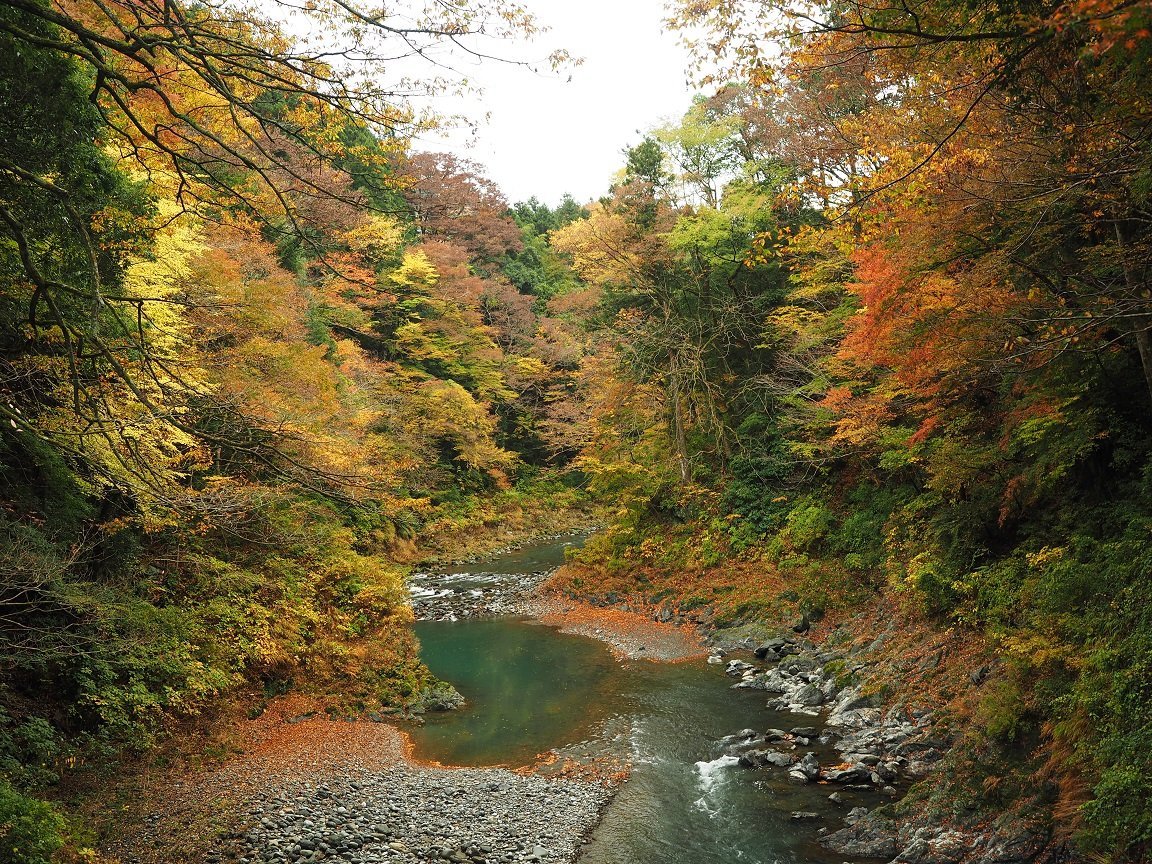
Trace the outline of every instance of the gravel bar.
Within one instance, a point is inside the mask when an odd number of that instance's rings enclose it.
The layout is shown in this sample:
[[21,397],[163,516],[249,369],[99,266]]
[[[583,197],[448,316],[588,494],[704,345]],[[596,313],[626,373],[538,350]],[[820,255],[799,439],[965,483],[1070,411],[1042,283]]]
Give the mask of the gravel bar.
[[520,774],[503,768],[438,768],[402,765],[387,769],[318,783],[299,783],[258,802],[249,811],[250,827],[234,834],[235,848],[212,852],[207,861],[239,860],[240,864],[312,864],[316,862],[477,862],[572,862],[613,792],[600,783]]

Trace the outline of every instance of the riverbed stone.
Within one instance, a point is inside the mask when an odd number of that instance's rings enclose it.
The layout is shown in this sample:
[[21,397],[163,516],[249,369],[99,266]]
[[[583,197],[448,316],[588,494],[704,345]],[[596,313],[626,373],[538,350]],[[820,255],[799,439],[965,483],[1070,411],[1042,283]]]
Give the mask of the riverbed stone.
[[740,677],[749,672],[753,672],[757,671],[756,667],[752,664],[738,659],[729,661],[726,665],[725,670],[725,674],[734,677]]
[[769,750],[751,750],[739,755],[740,763],[746,767],[758,768],[773,767],[790,767],[796,760],[792,754]]
[[1002,827],[996,828],[986,840],[983,847],[973,859],[971,864],[1022,864],[1033,860],[1044,848],[1050,840],[1050,829],[1041,825],[1012,823]]
[[799,705],[807,707],[815,707],[821,705],[824,701],[824,695],[820,688],[814,684],[808,683],[792,695],[792,701]]
[[926,826],[914,830],[908,838],[902,843],[903,847],[892,863],[897,864],[957,864],[971,853],[977,842],[973,835],[962,831],[947,829],[937,826]]
[[889,820],[873,818],[868,814],[843,829],[825,835],[819,841],[822,846],[843,855],[891,859],[897,854],[897,832],[895,824]]
[[818,778],[820,774],[820,767],[818,759],[814,752],[808,751],[802,758],[798,764],[797,769],[804,775],[806,780],[814,780]]
[[859,768],[854,767],[843,769],[834,769],[822,772],[820,778],[829,782],[847,784],[857,782],[868,778],[868,773]]
[[[249,864],[272,864],[338,860],[356,864],[372,864],[379,861],[449,860],[454,862],[523,861],[522,850],[535,847],[542,850],[538,860],[569,861],[612,793],[600,783],[519,775],[504,769],[454,769],[450,771],[402,765],[372,773],[366,772],[352,781],[330,782],[322,789],[300,784],[276,794],[257,809],[279,814],[255,819],[248,830],[240,834],[235,857],[248,859]],[[379,817],[388,812],[393,818],[387,825]]]

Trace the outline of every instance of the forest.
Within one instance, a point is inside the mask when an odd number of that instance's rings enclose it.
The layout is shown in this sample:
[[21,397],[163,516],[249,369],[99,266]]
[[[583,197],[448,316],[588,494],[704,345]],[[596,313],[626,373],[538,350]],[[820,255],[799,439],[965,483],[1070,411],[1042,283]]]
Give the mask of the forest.
[[479,164],[412,144],[436,120],[417,105],[459,85],[438,46],[481,57],[540,30],[530,11],[505,0],[430,3],[395,12],[347,0],[286,4],[324,36],[309,41],[259,10],[212,0],[2,0],[0,25],[0,861],[116,863],[102,852],[76,796],[228,704],[253,708],[289,691],[306,691],[338,716],[407,712],[436,699],[441,686],[419,659],[405,577],[429,553],[457,554],[496,526],[536,534],[563,524],[603,524],[560,576],[572,596],[670,605],[722,627],[760,621],[845,622],[865,609],[979,647],[991,676],[947,700],[964,767],[932,782],[931,807],[1041,817],[1072,854],[1100,861],[1147,861],[1152,839],[1152,23],[1147,0],[817,0],[672,0],[667,22],[692,47],[700,93],[677,120],[623,143],[618,178],[598,201],[509,202]]

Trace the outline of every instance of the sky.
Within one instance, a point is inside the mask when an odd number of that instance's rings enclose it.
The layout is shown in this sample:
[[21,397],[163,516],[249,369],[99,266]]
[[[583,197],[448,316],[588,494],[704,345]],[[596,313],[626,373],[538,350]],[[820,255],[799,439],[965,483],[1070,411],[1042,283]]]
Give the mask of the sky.
[[482,164],[512,203],[534,196],[553,206],[568,192],[583,203],[605,195],[614,175],[624,164],[623,148],[640,142],[646,129],[680,117],[688,109],[694,89],[687,85],[688,54],[663,27],[664,0],[524,0],[524,4],[550,29],[529,46],[515,46],[516,55],[542,57],[558,47],[585,61],[557,76],[490,61],[467,72],[484,90],[483,96],[462,104],[459,110],[482,122],[474,135],[458,132],[442,137],[427,136],[415,142],[414,149],[453,152]]

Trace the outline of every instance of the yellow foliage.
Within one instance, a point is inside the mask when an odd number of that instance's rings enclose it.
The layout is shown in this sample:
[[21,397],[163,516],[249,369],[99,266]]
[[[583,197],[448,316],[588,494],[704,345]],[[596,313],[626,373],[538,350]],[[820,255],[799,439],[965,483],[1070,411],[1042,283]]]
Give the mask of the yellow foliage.
[[484,405],[477,402],[464,388],[452,381],[432,380],[422,385],[417,393],[419,408],[414,418],[423,433],[441,437],[452,441],[457,451],[456,459],[474,468],[491,471],[496,471],[510,466],[515,458],[513,454],[496,446],[492,440],[495,430],[495,420]]
[[575,221],[550,233],[550,239],[553,247],[572,256],[574,268],[584,280],[596,284],[628,282],[643,262],[629,247],[627,241],[632,230],[622,215],[607,211],[601,204],[591,206],[589,218]]
[[1076,647],[1053,639],[1046,635],[1034,631],[1004,636],[999,642],[1005,654],[1011,659],[1021,664],[1024,668],[1041,669],[1054,665],[1059,665],[1071,669],[1083,667],[1084,660]]
[[377,266],[393,255],[402,247],[404,240],[403,228],[395,218],[378,214],[374,214],[366,218],[364,222],[356,227],[342,233],[340,237],[352,251],[361,255],[366,261]]
[[200,226],[190,216],[182,215],[179,206],[173,201],[165,198],[158,205],[160,225],[153,236],[153,251],[149,258],[136,260],[127,267],[123,286],[125,295],[143,300],[142,318],[147,324],[149,348],[158,355],[169,358],[178,356],[187,349],[190,337],[189,324],[181,307],[172,302],[175,295],[184,288],[193,273],[191,262],[206,250]]
[[439,273],[423,250],[416,250],[405,253],[400,267],[390,273],[389,278],[396,285],[409,288],[420,287],[430,287],[436,284],[439,278]]

